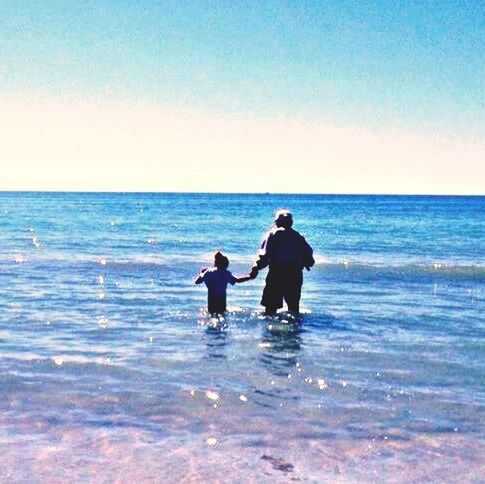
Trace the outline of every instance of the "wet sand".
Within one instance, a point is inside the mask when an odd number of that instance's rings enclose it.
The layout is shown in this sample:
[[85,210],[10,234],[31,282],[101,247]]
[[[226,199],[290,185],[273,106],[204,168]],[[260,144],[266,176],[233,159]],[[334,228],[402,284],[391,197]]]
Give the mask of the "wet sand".
[[485,449],[484,442],[472,435],[446,434],[423,434],[407,437],[400,435],[399,430],[389,431],[384,435],[358,439],[348,439],[312,435],[296,426],[271,428],[266,420],[236,421],[227,415],[216,422],[204,421],[191,430],[183,417],[173,418],[171,428],[164,431],[166,417],[158,418],[160,427],[157,432],[157,418],[152,418],[150,430],[131,425],[125,420],[105,426],[66,425],[58,424],[40,416],[35,419],[2,417],[0,431],[2,451],[0,477],[1,482],[58,483],[71,482],[116,483],[151,482],[288,482],[294,481],[315,482],[482,482],[485,474],[484,456]]

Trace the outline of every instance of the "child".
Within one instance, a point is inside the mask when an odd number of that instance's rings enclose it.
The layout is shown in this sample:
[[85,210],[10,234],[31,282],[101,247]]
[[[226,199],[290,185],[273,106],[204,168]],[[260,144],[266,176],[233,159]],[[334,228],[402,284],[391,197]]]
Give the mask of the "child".
[[219,251],[214,254],[214,267],[210,268],[203,268],[195,280],[195,284],[205,283],[208,289],[208,313],[222,313],[226,311],[226,291],[228,282],[232,285],[247,281],[252,278],[249,275],[240,277],[236,277],[228,270],[229,262],[228,258]]

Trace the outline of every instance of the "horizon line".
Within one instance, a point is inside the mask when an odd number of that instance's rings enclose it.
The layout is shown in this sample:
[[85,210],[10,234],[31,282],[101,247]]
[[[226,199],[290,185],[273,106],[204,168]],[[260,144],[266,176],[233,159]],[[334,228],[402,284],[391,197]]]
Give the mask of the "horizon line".
[[329,192],[325,193],[311,192],[271,192],[267,191],[263,192],[225,191],[218,192],[216,191],[208,191],[162,190],[158,191],[146,190],[82,190],[78,189],[72,190],[40,189],[28,190],[30,189],[10,190],[0,189],[0,194],[6,193],[10,194],[21,193],[34,193],[65,194],[69,193],[88,194],[172,194],[215,195],[256,195],[277,196],[281,195],[302,196],[360,196],[373,197],[377,196],[398,197],[409,197],[413,196],[418,197],[484,197],[485,194],[447,193],[375,193],[361,192],[357,193]]

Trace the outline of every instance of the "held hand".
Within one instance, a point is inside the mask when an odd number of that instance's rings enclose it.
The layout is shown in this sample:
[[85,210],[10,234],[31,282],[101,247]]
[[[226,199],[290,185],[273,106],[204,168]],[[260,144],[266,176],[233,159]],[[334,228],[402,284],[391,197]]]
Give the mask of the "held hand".
[[249,276],[251,279],[255,279],[257,277],[258,273],[259,272],[257,267],[255,266],[253,266],[250,271]]

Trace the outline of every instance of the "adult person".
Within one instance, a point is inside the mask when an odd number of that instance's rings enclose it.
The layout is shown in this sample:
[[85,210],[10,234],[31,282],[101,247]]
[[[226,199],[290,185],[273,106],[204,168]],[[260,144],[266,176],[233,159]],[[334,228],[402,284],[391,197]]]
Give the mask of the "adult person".
[[286,303],[289,311],[295,313],[299,313],[299,305],[303,280],[303,268],[309,269],[314,265],[313,250],[302,235],[292,228],[293,220],[291,212],[285,209],[281,209],[275,212],[274,220],[275,226],[264,236],[257,261],[253,266],[250,274],[252,278],[256,277],[259,271],[268,266],[269,268],[263,293],[261,303],[266,309],[264,314],[273,315],[283,306],[283,299]]

